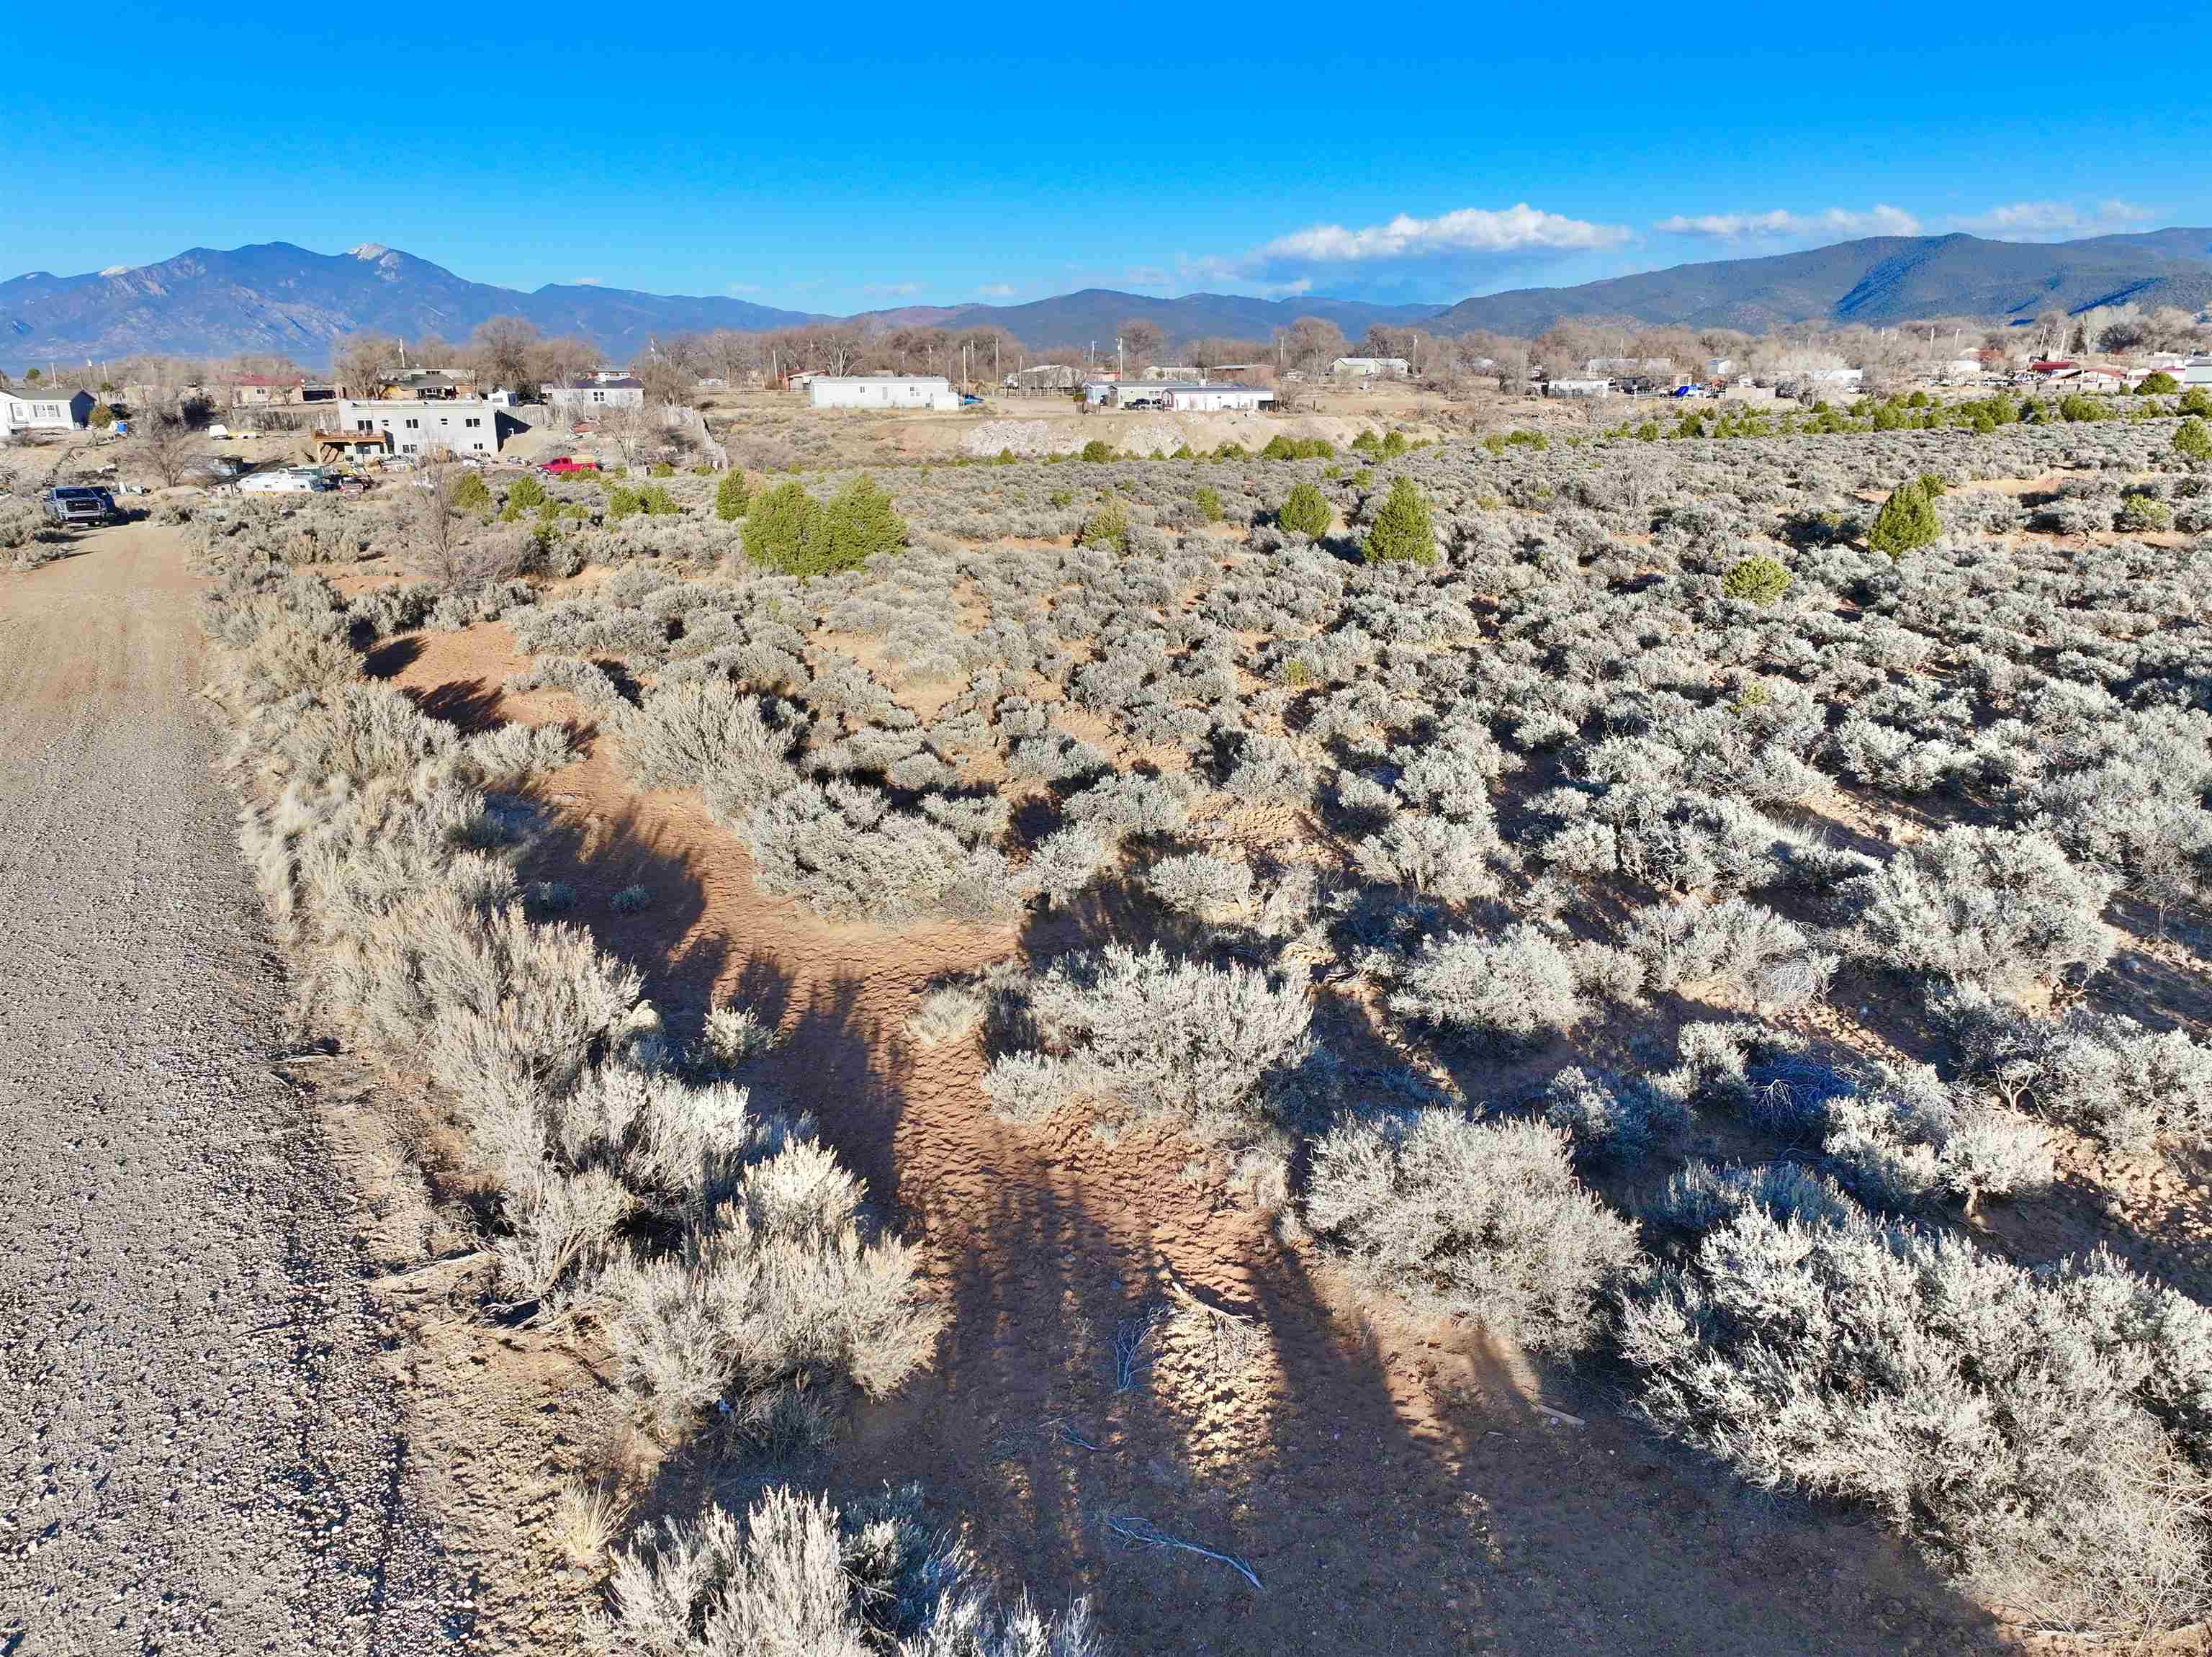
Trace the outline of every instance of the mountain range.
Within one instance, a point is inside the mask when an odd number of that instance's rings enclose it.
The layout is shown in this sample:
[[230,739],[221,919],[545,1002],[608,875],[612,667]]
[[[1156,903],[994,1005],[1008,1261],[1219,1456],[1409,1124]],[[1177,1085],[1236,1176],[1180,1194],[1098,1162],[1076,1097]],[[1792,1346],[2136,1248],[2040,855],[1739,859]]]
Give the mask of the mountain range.
[[597,285],[550,284],[529,292],[470,281],[425,259],[372,242],[327,255],[278,241],[227,250],[195,248],[156,264],[64,277],[37,271],[0,283],[0,364],[13,368],[150,353],[196,356],[270,352],[320,367],[340,337],[362,331],[462,341],[489,316],[522,315],[547,335],[582,335],[618,362],[641,352],[653,338],[717,329],[774,330],[837,320],[868,327],[1000,326],[1030,350],[1107,344],[1123,320],[1146,317],[1176,342],[1203,336],[1260,338],[1302,315],[1327,317],[1355,340],[1371,323],[1411,324],[1448,336],[1479,329],[1530,337],[1564,319],[1763,330],[1806,321],[1886,325],[1936,316],[2006,320],[2124,302],[2203,310],[2212,304],[2212,228],[2173,228],[2056,243],[2010,243],[1965,235],[1864,238],[1796,253],[1686,265],[1573,286],[1510,290],[1443,305],[1386,305],[1317,297],[1278,300],[1202,293],[1167,299],[1096,289],[1009,306],[912,307],[834,319],[720,296],[659,295]]

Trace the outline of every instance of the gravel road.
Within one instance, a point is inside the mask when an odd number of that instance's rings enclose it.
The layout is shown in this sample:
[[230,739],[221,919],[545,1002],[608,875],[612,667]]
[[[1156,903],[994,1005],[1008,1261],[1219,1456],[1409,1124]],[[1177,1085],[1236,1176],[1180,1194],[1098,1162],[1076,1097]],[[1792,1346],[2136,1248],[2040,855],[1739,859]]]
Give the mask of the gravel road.
[[381,1325],[362,1292],[348,1194],[307,1104],[271,1066],[284,990],[235,848],[234,803],[209,769],[216,739],[202,705],[195,593],[180,532],[142,525],[88,535],[82,555],[27,573],[0,572],[0,1654],[418,1652],[466,1646],[471,1617],[415,1499],[399,1405],[376,1356]]

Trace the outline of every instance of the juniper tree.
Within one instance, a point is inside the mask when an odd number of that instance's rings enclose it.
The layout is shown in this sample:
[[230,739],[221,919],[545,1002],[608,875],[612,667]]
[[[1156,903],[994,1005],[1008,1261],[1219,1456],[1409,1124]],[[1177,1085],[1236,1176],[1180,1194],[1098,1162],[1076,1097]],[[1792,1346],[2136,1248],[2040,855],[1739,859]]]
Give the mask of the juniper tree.
[[1377,515],[1364,550],[1365,560],[1370,564],[1399,562],[1434,563],[1436,555],[1431,512],[1426,499],[1409,478],[1401,475],[1394,479],[1389,494]]

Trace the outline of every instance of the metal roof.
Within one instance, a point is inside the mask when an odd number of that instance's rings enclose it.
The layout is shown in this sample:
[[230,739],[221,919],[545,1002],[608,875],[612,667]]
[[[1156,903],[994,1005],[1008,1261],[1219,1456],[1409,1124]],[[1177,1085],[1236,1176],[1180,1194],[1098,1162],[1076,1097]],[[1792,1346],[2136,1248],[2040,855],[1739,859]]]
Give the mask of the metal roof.
[[1146,395],[1166,393],[1229,392],[1260,393],[1268,389],[1235,382],[1119,382],[1121,388],[1132,390]]

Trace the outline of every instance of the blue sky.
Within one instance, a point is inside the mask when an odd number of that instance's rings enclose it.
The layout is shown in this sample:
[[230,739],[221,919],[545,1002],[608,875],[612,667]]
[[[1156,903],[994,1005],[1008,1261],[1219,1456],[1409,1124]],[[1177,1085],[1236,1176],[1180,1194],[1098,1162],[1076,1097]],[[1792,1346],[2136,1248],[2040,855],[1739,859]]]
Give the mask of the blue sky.
[[[14,135],[0,179],[0,276],[147,263],[191,247],[283,240],[330,253],[372,240],[507,286],[582,280],[659,292],[725,293],[811,311],[1033,298],[1085,286],[1437,300],[1916,228],[2042,239],[2212,222],[2202,79],[2178,70],[2179,19],[2158,8],[1772,7],[1522,6],[1357,12],[1179,6],[838,9],[818,25],[677,1],[656,9],[255,7],[218,26],[205,8],[116,0],[96,9],[31,6],[9,25],[14,62],[96,67],[99,95],[32,100],[67,119]],[[417,137],[390,111],[440,109],[435,137]],[[497,21],[428,27],[434,11]]]

